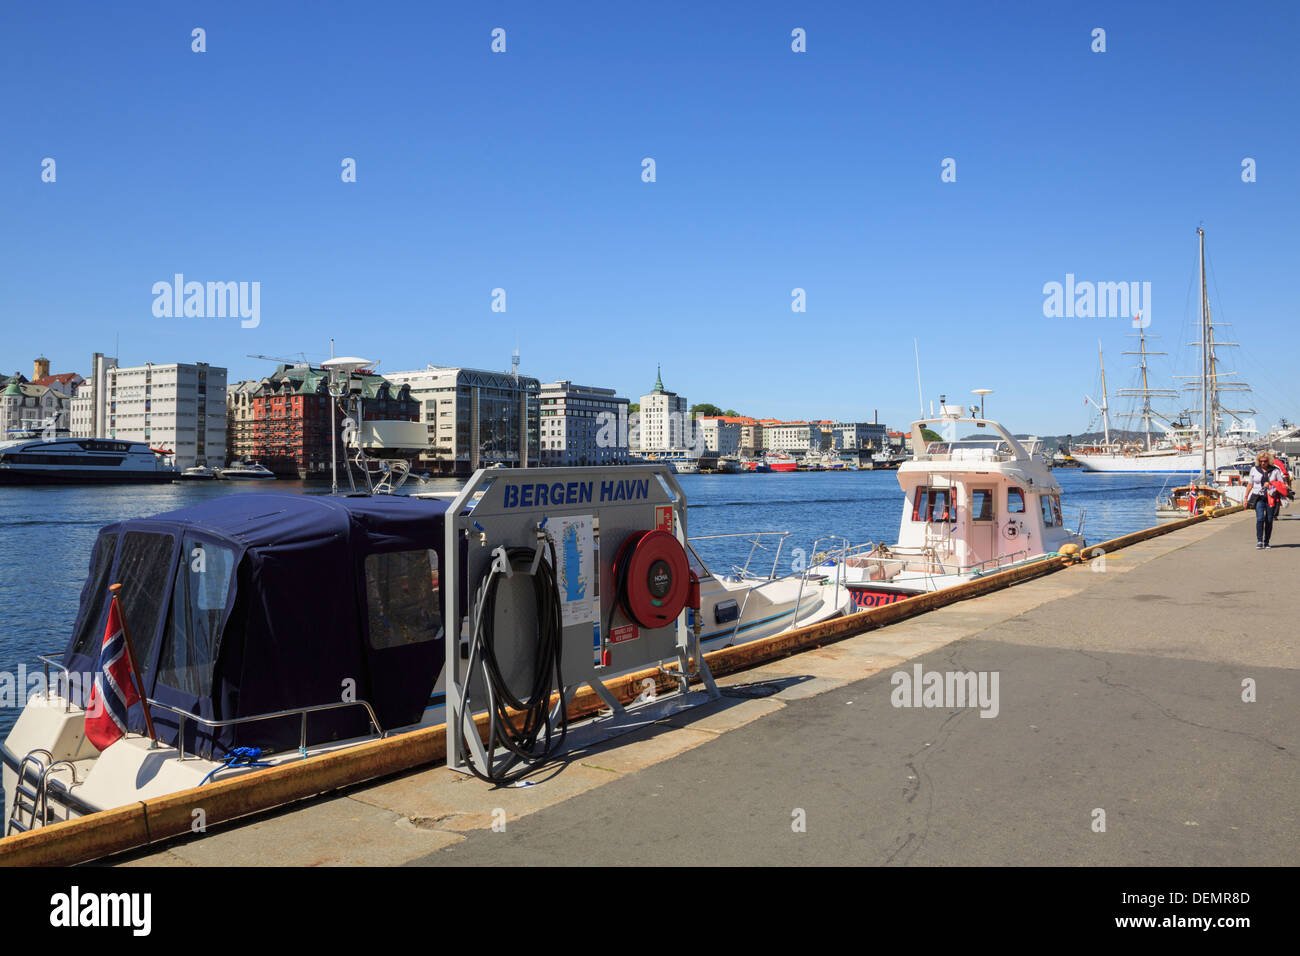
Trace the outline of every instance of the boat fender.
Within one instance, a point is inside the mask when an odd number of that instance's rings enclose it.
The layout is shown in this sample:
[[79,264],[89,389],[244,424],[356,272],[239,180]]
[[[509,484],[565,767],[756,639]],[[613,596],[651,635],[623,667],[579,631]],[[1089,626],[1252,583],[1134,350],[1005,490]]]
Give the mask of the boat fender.
[[690,568],[683,547],[673,535],[664,531],[652,530],[631,533],[623,542],[615,558],[614,572],[618,605],[628,618],[647,629],[662,628],[676,619],[682,611],[690,594]]

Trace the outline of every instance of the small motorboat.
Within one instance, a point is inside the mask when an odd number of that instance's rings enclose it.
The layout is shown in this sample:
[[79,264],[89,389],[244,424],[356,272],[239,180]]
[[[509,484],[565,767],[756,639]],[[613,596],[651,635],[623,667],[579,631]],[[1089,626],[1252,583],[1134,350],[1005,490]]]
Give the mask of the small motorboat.
[[221,470],[215,467],[201,466],[198,465],[182,470],[176,480],[220,480],[223,476]]
[[[815,554],[814,565],[829,569],[841,567],[856,610],[863,610],[966,582],[980,576],[1085,548],[1083,510],[1067,515],[1060,504],[1062,490],[1038,450],[1038,440],[1019,441],[997,421],[965,416],[963,407],[944,405],[942,417],[912,423],[913,447],[919,451],[899,468],[898,481],[905,494],[898,543],[892,545],[868,543],[834,553]],[[957,426],[967,426],[975,433],[957,440],[927,441],[922,434],[931,425],[956,433]]]
[[230,466],[220,471],[221,477],[234,480],[272,480],[276,478],[275,474],[264,466],[256,462],[250,462],[232,461]]

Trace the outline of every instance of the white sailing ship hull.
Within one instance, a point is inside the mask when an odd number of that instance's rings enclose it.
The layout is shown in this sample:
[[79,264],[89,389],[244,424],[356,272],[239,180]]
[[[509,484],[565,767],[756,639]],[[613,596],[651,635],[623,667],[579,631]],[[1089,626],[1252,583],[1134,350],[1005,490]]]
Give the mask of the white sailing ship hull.
[[[1158,474],[1171,473],[1198,474],[1202,467],[1202,453],[1198,450],[1193,452],[1151,453],[1141,453],[1132,455],[1073,452],[1073,457],[1084,470],[1093,472]],[[1205,459],[1207,471],[1230,465],[1239,460],[1249,456],[1248,452],[1233,446],[1215,448]]]

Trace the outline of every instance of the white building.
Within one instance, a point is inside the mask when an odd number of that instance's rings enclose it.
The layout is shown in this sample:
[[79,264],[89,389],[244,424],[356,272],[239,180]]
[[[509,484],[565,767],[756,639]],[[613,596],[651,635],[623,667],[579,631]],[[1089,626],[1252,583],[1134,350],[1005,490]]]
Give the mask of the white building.
[[687,399],[665,389],[660,368],[653,392],[640,397],[638,436],[639,434],[639,451],[643,453],[661,453],[686,450],[694,445],[695,436],[689,422]]
[[701,417],[696,423],[701,444],[706,451],[719,457],[735,456],[740,454],[742,425],[740,419],[721,417]]
[[428,426],[429,450],[421,455],[419,462],[445,474],[468,474],[481,467],[499,463],[513,468],[538,464],[540,382],[536,378],[486,370],[429,365],[424,369],[383,374],[386,380],[395,385],[409,384],[411,396],[422,404],[421,419]]
[[55,389],[47,385],[38,385],[11,380],[0,395],[0,421],[4,422],[0,439],[25,430],[41,430],[53,425],[55,432],[67,433],[71,400]]
[[118,367],[116,359],[96,354],[92,378],[79,389],[75,400],[76,437],[96,437],[138,441],[174,454],[176,465],[182,469],[196,465],[220,465],[225,463],[226,429],[226,369],[202,363],[151,364],[134,367]]
[[108,372],[118,366],[118,359],[97,352],[92,354],[91,375],[77,389],[71,403],[71,425],[72,437],[80,438],[95,437],[107,437],[105,412],[107,404]]
[[628,399],[616,396],[614,389],[576,385],[567,380],[542,385],[540,392],[540,465],[545,466],[582,466],[626,463],[629,457],[628,436]]
[[821,423],[797,422],[768,422],[764,421],[762,434],[763,450],[770,452],[782,452],[794,455],[802,455],[812,451],[821,450]]
[[868,449],[882,450],[887,440],[887,428],[884,424],[861,422],[852,423],[838,422],[833,425],[831,446],[836,450],[845,451],[860,451]]

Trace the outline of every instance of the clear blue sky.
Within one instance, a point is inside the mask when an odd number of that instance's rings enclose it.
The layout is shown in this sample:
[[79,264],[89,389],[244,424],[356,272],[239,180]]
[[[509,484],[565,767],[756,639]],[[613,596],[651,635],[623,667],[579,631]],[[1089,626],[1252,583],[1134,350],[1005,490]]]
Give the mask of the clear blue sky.
[[[29,371],[34,355],[86,374],[91,351],[117,352],[124,363],[208,360],[245,379],[271,370],[245,353],[324,358],[332,335],[340,354],[362,354],[393,370],[431,363],[506,369],[517,336],[526,374],[611,386],[636,400],[663,362],[665,384],[690,398],[762,416],[908,420],[918,408],[912,338],[919,338],[926,399],[991,386],[990,411],[1017,431],[1080,432],[1089,422],[1082,395],[1095,392],[1097,339],[1105,342],[1111,389],[1126,384],[1124,319],[1044,319],[1042,285],[1074,273],[1079,280],[1152,282],[1151,330],[1173,354],[1156,373],[1190,372],[1196,225],[1207,229],[1215,316],[1233,322],[1244,376],[1256,385],[1260,425],[1300,414],[1294,370],[1300,165],[1298,3],[959,3],[730,3],[8,3],[0,11],[0,369]],[[261,282],[261,326],[244,330],[231,318],[154,318],[152,286],[179,271],[191,280]],[[340,182],[342,158],[357,159],[358,183]],[[191,28],[206,29],[207,53],[191,53]],[[507,53],[490,52],[492,28],[506,29]],[[957,159],[957,182],[939,181],[944,157]],[[807,30],[807,53],[791,52],[792,28]],[[790,311],[792,288],[806,289],[807,313]],[[1256,159],[1258,182],[1241,182],[1242,158]],[[42,158],[56,159],[57,182],[41,183]],[[491,289],[506,289],[507,312],[491,312]],[[1091,52],[1093,28],[1106,29],[1106,53]],[[642,158],[655,159],[657,182],[642,183]]]

